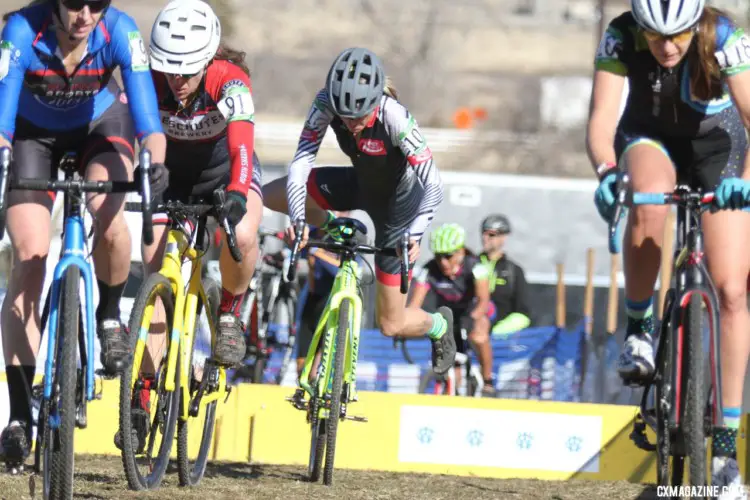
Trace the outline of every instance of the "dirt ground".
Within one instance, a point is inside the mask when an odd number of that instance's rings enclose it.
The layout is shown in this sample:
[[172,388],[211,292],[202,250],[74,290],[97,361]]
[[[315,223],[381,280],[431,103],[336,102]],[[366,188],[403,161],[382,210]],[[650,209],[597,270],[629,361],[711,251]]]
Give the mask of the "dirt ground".
[[[497,499],[522,499],[571,500],[576,499],[639,500],[656,499],[655,487],[622,482],[605,482],[576,480],[566,482],[530,480],[499,480],[465,477],[341,470],[335,471],[333,488],[306,482],[304,467],[277,466],[230,463],[209,465],[203,480],[197,487],[190,489],[179,488],[175,467],[170,468],[160,489],[152,492],[128,492],[120,458],[113,456],[78,456],[76,460],[76,492],[74,499],[192,499],[211,500],[244,498],[276,500],[302,498],[369,500],[409,499],[452,500],[459,498],[470,498],[474,500]],[[29,474],[14,476],[3,474],[0,478],[0,500],[30,499]],[[41,483],[37,481],[36,498],[41,498]]]

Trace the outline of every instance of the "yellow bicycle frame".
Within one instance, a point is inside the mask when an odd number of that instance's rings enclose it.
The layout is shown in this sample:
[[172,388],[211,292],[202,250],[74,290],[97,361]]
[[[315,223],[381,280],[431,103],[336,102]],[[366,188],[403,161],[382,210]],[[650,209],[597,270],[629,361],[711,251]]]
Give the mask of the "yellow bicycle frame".
[[[340,307],[342,300],[350,300],[351,304],[344,367],[344,380],[348,388],[348,401],[356,401],[356,371],[362,310],[362,301],[358,292],[357,278],[359,274],[359,267],[356,261],[350,260],[344,262],[335,276],[331,292],[324,310],[320,318],[308,351],[302,372],[299,377],[299,386],[312,396],[314,390],[308,382],[309,376],[318,346],[325,329],[325,337],[316,386],[317,396],[323,398],[324,394],[330,391],[333,357],[333,349],[336,344],[336,339]],[[321,418],[327,418],[328,410],[321,408]]]
[[[181,361],[179,375],[180,387],[183,393],[180,417],[183,421],[187,421],[190,398],[189,378],[194,344],[196,317],[199,296],[206,311],[209,304],[201,280],[202,259],[194,247],[190,245],[184,232],[171,227],[168,232],[165,252],[159,273],[170,282],[175,299],[173,325],[170,338],[166,372],[161,376],[165,377],[165,390],[173,392],[175,388],[175,373],[178,357]],[[135,349],[131,387],[136,381],[145,349],[157,294],[153,294],[148,300],[139,330],[139,337]],[[223,367],[219,367],[219,390],[202,395],[200,406],[204,406],[219,399],[226,392],[226,373]],[[182,272],[182,264],[185,259],[191,261],[190,276],[186,293]],[[216,334],[214,321],[208,321],[210,328],[212,349],[215,342]]]

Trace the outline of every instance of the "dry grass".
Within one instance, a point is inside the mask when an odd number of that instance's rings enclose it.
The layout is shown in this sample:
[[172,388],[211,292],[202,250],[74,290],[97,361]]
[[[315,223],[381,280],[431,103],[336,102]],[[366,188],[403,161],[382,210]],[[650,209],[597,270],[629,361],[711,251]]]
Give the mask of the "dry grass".
[[[474,500],[516,499],[521,500],[575,500],[579,499],[642,500],[657,498],[653,487],[623,482],[606,482],[575,480],[565,482],[532,480],[499,480],[439,475],[386,473],[382,472],[338,470],[334,476],[334,486],[330,488],[306,482],[303,467],[266,466],[237,463],[209,465],[204,479],[196,488],[186,489],[177,487],[176,471],[170,470],[160,490],[145,493],[128,491],[119,457],[78,456],[76,460],[76,499],[161,499],[204,500],[209,496],[212,500],[245,498],[275,500],[306,498],[366,500],[418,499],[433,500],[453,500],[459,498],[470,498]],[[28,476],[15,476],[1,475],[0,480],[0,498],[17,500],[29,499]]]

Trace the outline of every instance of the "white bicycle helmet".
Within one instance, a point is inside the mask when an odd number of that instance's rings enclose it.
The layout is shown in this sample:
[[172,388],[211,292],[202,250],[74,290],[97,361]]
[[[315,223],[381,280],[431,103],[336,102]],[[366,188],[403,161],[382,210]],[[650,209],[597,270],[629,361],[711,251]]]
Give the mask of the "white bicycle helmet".
[[631,0],[631,11],[637,23],[643,28],[666,36],[675,34],[694,26],[700,18],[704,10],[705,0]]
[[153,70],[170,74],[195,74],[210,62],[217,52],[221,38],[221,28],[219,20],[210,6],[201,0],[172,0],[160,11],[152,27],[150,47],[150,63]]

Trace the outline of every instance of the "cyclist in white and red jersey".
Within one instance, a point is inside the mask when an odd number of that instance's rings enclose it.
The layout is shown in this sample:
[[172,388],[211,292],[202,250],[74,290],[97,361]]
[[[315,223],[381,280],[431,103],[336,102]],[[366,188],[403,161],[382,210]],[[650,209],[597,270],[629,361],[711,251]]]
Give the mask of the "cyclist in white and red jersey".
[[[222,295],[219,310],[219,322],[214,357],[218,362],[230,366],[239,363],[245,354],[245,340],[239,317],[242,299],[254,271],[258,249],[256,236],[262,215],[261,168],[254,151],[254,110],[249,72],[244,63],[244,53],[233,51],[221,43],[221,28],[219,20],[209,5],[201,0],[176,0],[166,5],[158,15],[152,28],[150,61],[157,93],[162,124],[168,139],[166,165],[170,173],[170,184],[164,195],[165,200],[211,199],[215,188],[222,187],[226,190],[225,214],[234,229],[243,259],[239,264],[232,259],[227,245],[223,245],[219,261],[222,278]],[[163,252],[166,232],[163,225],[155,230],[155,246],[146,249],[145,261],[153,272],[158,270]],[[166,222],[166,218],[157,216],[154,222]]]
[[[234,228],[238,245],[243,258],[240,264],[234,261],[226,244],[222,245],[219,262],[222,279],[222,291],[216,340],[212,357],[221,364],[232,366],[241,362],[246,350],[244,336],[239,316],[243,296],[248,287],[258,255],[257,234],[262,214],[260,165],[253,151],[254,141],[253,106],[249,73],[244,63],[244,54],[232,50],[221,44],[221,23],[209,5],[201,0],[176,0],[167,4],[158,15],[151,31],[150,62],[158,99],[161,121],[167,136],[166,166],[169,171],[169,184],[162,197],[166,201],[213,202],[213,191],[221,186],[227,193],[223,214]],[[166,214],[154,214],[154,244],[143,249],[143,261],[149,273],[159,271],[166,242]],[[150,390],[144,389],[131,410],[131,417],[141,450],[150,431]],[[164,347],[164,333],[152,327],[147,344],[153,366],[144,363],[141,375],[145,387],[151,386],[155,375],[153,363]],[[164,312],[160,304],[152,319],[152,325],[159,324]],[[119,430],[115,436],[115,446],[122,448],[121,434]]]
[[[412,266],[419,254],[419,243],[443,197],[442,183],[430,150],[414,118],[398,100],[395,90],[386,78],[381,60],[367,48],[349,48],[338,55],[328,74],[325,88],[317,93],[303,128],[296,154],[289,168],[289,175],[264,186],[264,197],[269,208],[289,214],[292,222],[305,220],[327,231],[334,216],[330,210],[364,209],[373,220],[376,231],[376,246],[397,247],[402,233],[409,231],[412,239],[408,256]],[[405,296],[399,290],[399,258],[378,256],[375,261],[377,281],[376,315],[381,330],[386,336],[417,337],[427,334],[432,341],[434,371],[446,373],[454,362],[456,349],[452,331],[454,322],[449,308],[441,308],[438,313],[430,314],[418,308],[407,308]],[[329,127],[333,130],[341,149],[351,159],[352,167],[313,167],[322,139]],[[294,237],[294,225],[286,231],[290,239]],[[307,239],[307,227],[302,237],[303,246]]]

